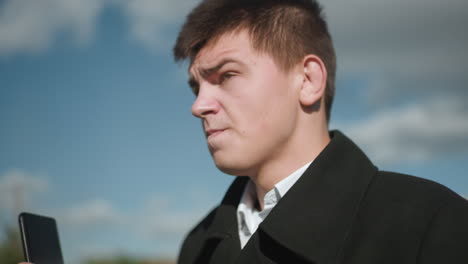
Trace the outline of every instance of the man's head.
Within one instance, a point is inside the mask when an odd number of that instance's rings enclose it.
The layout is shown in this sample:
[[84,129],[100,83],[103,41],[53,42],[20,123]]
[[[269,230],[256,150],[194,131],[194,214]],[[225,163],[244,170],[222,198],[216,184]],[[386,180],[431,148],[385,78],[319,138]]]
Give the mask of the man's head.
[[174,47],[174,56],[177,61],[189,58],[192,63],[199,51],[209,42],[214,42],[226,33],[245,30],[249,33],[253,48],[257,51],[271,56],[280,68],[286,72],[298,63],[308,54],[316,54],[323,62],[327,71],[327,82],[324,100],[326,117],[329,121],[335,86],[336,59],[331,37],[328,31],[327,25],[323,17],[321,6],[314,0],[205,0],[200,3],[188,16]]
[[193,10],[181,31],[174,50],[176,60],[190,59],[190,79],[189,83],[197,97],[192,107],[192,114],[201,119],[210,151],[217,166],[226,173],[236,175],[259,175],[268,170],[280,171],[276,164],[281,164],[281,168],[296,167],[309,161],[328,137],[327,124],[333,91],[333,82],[335,67],[334,52],[325,23],[320,16],[320,7],[313,1],[262,1],[248,0],[220,1],[206,0]]

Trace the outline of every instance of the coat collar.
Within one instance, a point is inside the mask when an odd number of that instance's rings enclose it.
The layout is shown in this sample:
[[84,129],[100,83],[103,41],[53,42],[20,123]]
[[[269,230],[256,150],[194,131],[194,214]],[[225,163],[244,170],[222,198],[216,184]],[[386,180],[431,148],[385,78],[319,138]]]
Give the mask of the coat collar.
[[[357,212],[360,203],[377,169],[354,143],[339,131],[331,131],[332,140],[308,168],[303,175],[278,203],[258,228],[263,231],[280,244],[299,255],[317,263],[333,263],[340,257],[340,253]],[[248,181],[248,177],[237,177],[228,190],[221,204],[216,211],[212,224],[208,231],[208,236],[212,237],[225,238],[229,237],[238,239],[236,210],[245,186]]]
[[377,169],[354,143],[338,131],[331,132],[332,139],[329,144],[317,157],[294,186],[289,190],[259,227],[272,238],[292,251],[316,263],[335,263],[340,256],[340,251],[343,247],[362,199]]
[[216,210],[213,220],[208,230],[208,237],[216,237],[220,238],[235,237],[238,239],[237,228],[237,216],[236,218],[237,207],[239,203],[244,189],[248,182],[249,178],[247,177],[236,177],[226,193],[220,205]]

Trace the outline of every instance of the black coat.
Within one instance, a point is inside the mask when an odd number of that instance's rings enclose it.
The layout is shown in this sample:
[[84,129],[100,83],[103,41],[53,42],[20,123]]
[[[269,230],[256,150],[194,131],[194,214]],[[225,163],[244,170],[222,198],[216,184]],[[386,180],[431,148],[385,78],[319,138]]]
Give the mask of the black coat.
[[389,172],[379,171],[356,145],[339,132],[335,131],[329,144],[280,201],[261,224],[244,248],[240,250],[236,213],[237,206],[248,178],[239,176],[228,190],[221,204],[216,208],[195,227],[186,238],[180,252],[178,263],[182,264],[197,263],[315,263],[319,264],[338,263],[374,264],[381,263],[395,264],[416,263],[468,263],[468,201],[441,185],[424,179]]

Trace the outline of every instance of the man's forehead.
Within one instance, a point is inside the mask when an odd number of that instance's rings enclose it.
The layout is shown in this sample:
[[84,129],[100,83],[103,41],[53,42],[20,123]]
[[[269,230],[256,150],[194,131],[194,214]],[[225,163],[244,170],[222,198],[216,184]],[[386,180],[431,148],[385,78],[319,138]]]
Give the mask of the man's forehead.
[[236,31],[234,32],[226,33],[222,35],[216,39],[208,42],[198,53],[191,62],[189,68],[189,72],[193,72],[195,70],[209,68],[213,67],[221,61],[228,57],[231,58],[238,58],[239,60],[247,54],[253,51],[249,35],[244,31]]

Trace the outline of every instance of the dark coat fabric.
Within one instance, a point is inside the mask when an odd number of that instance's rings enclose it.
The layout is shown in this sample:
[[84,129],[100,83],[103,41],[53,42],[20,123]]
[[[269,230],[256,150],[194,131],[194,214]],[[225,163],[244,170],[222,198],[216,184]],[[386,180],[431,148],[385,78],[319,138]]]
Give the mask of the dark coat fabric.
[[228,190],[221,204],[210,213],[189,233],[182,246],[178,260],[178,264],[253,263],[314,263],[318,264],[347,263],[353,264],[378,263],[398,264],[415,263],[439,264],[444,263],[468,263],[468,201],[440,184],[420,178],[378,170],[354,143],[338,131],[334,131],[329,144],[279,202],[261,224],[244,248],[240,249],[236,214],[236,210],[248,178],[244,177],[237,177]]

